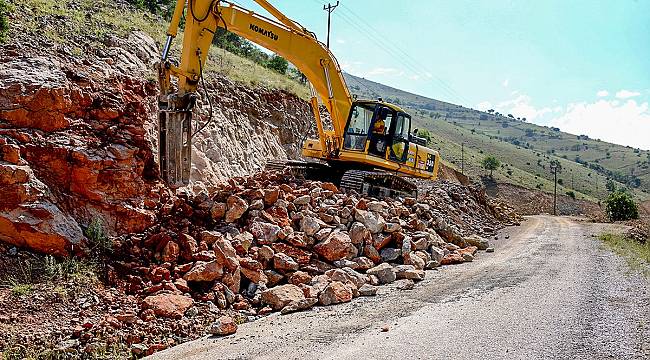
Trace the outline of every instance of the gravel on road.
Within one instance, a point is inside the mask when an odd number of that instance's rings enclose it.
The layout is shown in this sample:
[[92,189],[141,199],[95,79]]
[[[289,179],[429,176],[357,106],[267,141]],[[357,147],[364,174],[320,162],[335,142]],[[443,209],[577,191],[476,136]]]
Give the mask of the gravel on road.
[[506,229],[495,243],[495,253],[482,253],[474,262],[440,268],[429,272],[424,280],[412,290],[397,290],[394,285],[381,287],[377,297],[359,299],[347,304],[313,308],[309,311],[287,315],[274,314],[260,320],[242,325],[236,334],[224,338],[207,337],[155,354],[152,359],[391,359],[402,358],[425,359],[650,359],[650,280],[630,270],[625,261],[606,249],[594,235],[609,231],[621,231],[615,225],[587,223],[564,217],[533,216],[520,226]]

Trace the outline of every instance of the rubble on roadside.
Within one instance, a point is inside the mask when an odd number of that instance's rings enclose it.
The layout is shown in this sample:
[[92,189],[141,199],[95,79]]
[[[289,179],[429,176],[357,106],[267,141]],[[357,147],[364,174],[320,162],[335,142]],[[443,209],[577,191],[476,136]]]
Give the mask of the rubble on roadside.
[[134,356],[146,355],[205,334],[222,336],[234,333],[238,323],[249,321],[276,311],[286,314],[311,308],[348,302],[359,296],[375,296],[382,285],[394,283],[396,289],[407,290],[426,277],[426,270],[445,265],[473,261],[479,251],[490,248],[490,239],[502,226],[518,224],[519,218],[507,206],[487,198],[480,187],[469,187],[446,181],[435,181],[416,198],[379,199],[340,192],[335,184],[296,179],[287,174],[263,172],[249,177],[233,178],[211,192],[194,195],[180,191],[177,195],[161,190],[160,201],[155,208],[159,221],[144,231],[118,237],[113,240],[114,253],[105,261],[105,289],[83,298],[98,298],[90,306],[72,305],[80,314],[55,337],[63,341],[75,340],[72,347],[86,351],[113,344],[124,344]]

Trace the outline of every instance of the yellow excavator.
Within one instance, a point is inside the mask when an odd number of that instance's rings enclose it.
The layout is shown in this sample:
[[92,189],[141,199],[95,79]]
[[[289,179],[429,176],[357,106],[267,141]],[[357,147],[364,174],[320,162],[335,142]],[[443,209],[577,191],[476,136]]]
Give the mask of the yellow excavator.
[[[311,106],[319,139],[308,139],[303,144],[302,155],[312,161],[269,161],[267,168],[280,170],[287,168],[302,172],[308,176],[336,182],[343,188],[375,196],[414,196],[418,187],[405,177],[435,179],[440,161],[438,152],[426,147],[426,140],[417,136],[417,130],[411,132],[411,116],[399,107],[381,100],[356,100],[351,96],[336,59],[326,46],[317,40],[315,34],[288,18],[266,0],[253,0],[276,19],[269,18],[227,1],[217,0],[177,0],[159,67],[160,94],[159,99],[159,160],[161,176],[173,188],[189,183],[191,164],[192,113],[197,97],[197,88],[202,78],[209,50],[218,27],[236,34],[278,54],[292,63],[309,81],[312,95]],[[185,21],[181,58],[179,63],[169,59],[169,51],[183,17]],[[318,96],[331,117],[331,129],[325,129],[320,115]],[[171,81],[172,76],[178,79],[174,86]]]

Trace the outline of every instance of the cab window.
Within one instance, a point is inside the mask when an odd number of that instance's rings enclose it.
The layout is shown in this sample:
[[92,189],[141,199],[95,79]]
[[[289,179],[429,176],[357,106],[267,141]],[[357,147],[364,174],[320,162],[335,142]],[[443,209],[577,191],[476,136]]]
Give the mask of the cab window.
[[406,151],[408,147],[409,134],[410,128],[410,118],[404,114],[401,113],[397,115],[391,148],[390,155],[391,159],[396,161],[403,162],[407,161]]
[[408,140],[409,136],[410,126],[410,118],[402,114],[398,114],[395,131],[394,136],[395,139]]
[[372,120],[375,108],[375,104],[357,104],[352,108],[349,122],[345,137],[345,148],[355,150],[364,150],[369,128]]

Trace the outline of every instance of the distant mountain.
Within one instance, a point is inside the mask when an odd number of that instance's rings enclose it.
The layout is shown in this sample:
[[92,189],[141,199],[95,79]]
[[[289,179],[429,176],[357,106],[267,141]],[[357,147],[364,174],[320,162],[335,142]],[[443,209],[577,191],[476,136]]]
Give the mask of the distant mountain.
[[414,127],[428,130],[431,134],[433,147],[439,150],[444,161],[472,176],[481,176],[486,174],[480,166],[481,160],[488,154],[493,154],[502,161],[502,168],[493,175],[497,180],[549,191],[553,190],[553,176],[549,168],[550,161],[559,160],[563,169],[558,176],[561,183],[558,191],[565,193],[573,191],[577,196],[597,201],[607,196],[607,183],[612,181],[614,186],[627,188],[639,199],[650,198],[650,151],[608,143],[582,135],[576,135],[563,132],[559,129],[531,124],[502,114],[492,114],[418,95],[348,74],[343,75],[352,93],[360,98],[381,98],[409,110],[414,120]]

